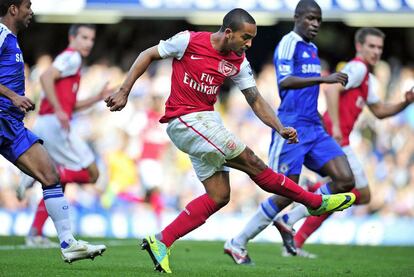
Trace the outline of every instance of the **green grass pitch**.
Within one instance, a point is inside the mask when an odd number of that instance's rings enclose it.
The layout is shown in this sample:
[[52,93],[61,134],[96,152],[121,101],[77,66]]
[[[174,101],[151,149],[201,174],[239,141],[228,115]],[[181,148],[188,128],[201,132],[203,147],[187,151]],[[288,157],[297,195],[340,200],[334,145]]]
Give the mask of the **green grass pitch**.
[[[249,252],[256,266],[236,266],[229,257],[223,254],[223,242],[178,241],[173,247],[170,262],[171,268],[175,276],[235,276],[239,277],[246,276],[368,276],[414,276],[414,247],[380,247],[325,245],[308,245],[305,249],[318,254],[319,258],[312,260],[301,258],[284,258],[280,256],[280,244],[270,243],[250,243]],[[79,277],[88,276],[156,276],[161,274],[153,271],[153,265],[147,253],[138,247],[138,240],[92,239],[88,241],[106,243],[108,248],[102,257],[98,257],[93,261],[87,260],[66,264],[62,261],[58,249],[28,249],[23,246],[23,237],[0,237],[0,276],[75,276]]]

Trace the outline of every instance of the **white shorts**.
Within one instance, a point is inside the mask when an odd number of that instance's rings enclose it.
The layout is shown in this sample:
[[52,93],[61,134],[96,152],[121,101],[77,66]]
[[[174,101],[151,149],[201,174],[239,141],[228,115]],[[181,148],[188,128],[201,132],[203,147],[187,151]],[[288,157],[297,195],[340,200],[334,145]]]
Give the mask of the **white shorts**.
[[342,147],[342,149],[346,155],[352,171],[355,179],[355,187],[358,189],[368,187],[368,181],[364,172],[363,167],[357,158],[352,149],[349,145],[347,146]]
[[167,132],[170,138],[176,146],[178,148],[189,155],[198,178],[202,181],[212,176],[215,172],[222,171],[229,171],[229,168],[224,166],[225,160],[230,160],[241,154],[246,147],[238,138],[224,127],[221,119],[219,113],[215,112],[197,112],[181,116],[173,120],[168,123]]
[[81,139],[76,133],[72,131],[68,133],[62,128],[58,119],[54,114],[49,114],[47,115],[40,115],[36,121],[32,131],[40,138],[44,140],[44,145],[49,154],[56,163],[72,170],[78,170],[89,167],[95,160],[94,154],[86,142]]

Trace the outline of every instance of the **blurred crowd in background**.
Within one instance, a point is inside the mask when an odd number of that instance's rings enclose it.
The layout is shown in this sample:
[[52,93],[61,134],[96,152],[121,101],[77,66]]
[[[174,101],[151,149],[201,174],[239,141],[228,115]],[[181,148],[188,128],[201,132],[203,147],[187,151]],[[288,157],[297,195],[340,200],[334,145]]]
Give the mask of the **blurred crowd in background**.
[[[103,101],[88,110],[75,114],[73,132],[79,132],[95,151],[101,174],[96,185],[68,185],[65,193],[74,208],[90,211],[125,209],[150,209],[159,218],[166,211],[179,211],[190,200],[203,193],[203,187],[194,174],[189,158],[178,150],[170,141],[165,131],[166,125],[157,122],[163,113],[165,100],[168,96],[170,87],[171,60],[156,62],[136,83],[131,93],[129,103],[122,112],[110,113]],[[414,106],[412,105],[398,116],[382,121],[375,119],[366,108],[351,137],[351,145],[364,167],[372,192],[371,204],[364,206],[353,207],[349,212],[357,216],[369,215],[414,217],[414,130]],[[239,90],[230,83],[223,88],[216,109],[221,112],[226,127],[236,134],[262,158],[266,161],[272,131],[257,119]],[[35,208],[41,196],[40,183],[28,191],[25,201],[18,201],[15,193],[20,177],[20,171],[1,157],[0,162],[0,207],[12,211]],[[377,92],[384,101],[394,102],[402,100],[405,91],[414,86],[414,69],[381,62],[374,70],[381,85]],[[261,201],[270,195],[256,187],[248,176],[233,169],[231,179],[232,190],[230,203],[223,209],[222,213],[236,213],[253,212]],[[97,92],[108,82],[110,87],[118,88],[127,73],[120,68],[103,62],[84,67],[78,99],[83,99]],[[39,57],[34,65],[26,68],[26,94],[38,103],[43,95],[38,78],[52,61],[52,57],[44,55]],[[272,64],[264,64],[260,72],[256,72],[257,85],[261,93],[276,110],[280,101],[277,91],[275,72]],[[305,169],[306,173],[301,181],[301,185],[316,182],[318,177]],[[37,111],[27,114],[26,125],[29,129],[36,119]],[[319,108],[322,113],[326,108],[323,85],[321,88]]]

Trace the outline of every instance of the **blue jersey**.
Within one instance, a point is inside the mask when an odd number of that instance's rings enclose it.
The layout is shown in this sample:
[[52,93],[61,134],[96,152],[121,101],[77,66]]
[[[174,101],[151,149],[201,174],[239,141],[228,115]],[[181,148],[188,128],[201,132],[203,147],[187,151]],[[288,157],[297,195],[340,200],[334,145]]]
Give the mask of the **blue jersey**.
[[[24,113],[14,106],[8,98],[0,96],[0,154],[13,163],[33,145],[41,140],[31,132],[24,127],[23,119]],[[24,67],[23,57],[17,41],[17,37],[3,24],[0,23],[0,84],[8,88],[19,95],[24,95],[25,88]]]
[[306,78],[320,76],[321,67],[316,46],[312,43],[305,42],[296,32],[291,32],[282,38],[274,53],[274,62],[276,70],[281,104],[278,110],[278,115],[282,123],[286,126],[292,126],[297,130],[299,141],[297,144],[289,144],[275,131],[273,131],[271,144],[269,148],[269,164],[273,170],[280,172],[288,176],[295,175],[300,175],[303,165],[312,170],[321,174],[320,169],[331,160],[344,155],[344,153],[334,139],[327,134],[322,125],[317,109],[317,103],[319,92],[319,85],[310,86],[298,89],[280,89],[280,83],[289,76],[301,77]]
[[279,95],[281,99],[281,103],[278,110],[278,115],[282,123],[286,126],[296,127],[310,124],[321,124],[320,118],[317,109],[317,103],[319,92],[319,85],[310,86],[298,89],[280,89],[280,83],[289,76],[304,77],[304,78],[320,76],[321,67],[317,47],[313,43],[309,43],[305,41],[296,33],[292,31],[288,34],[284,36],[276,48],[274,54],[274,63],[276,71],[279,91]]
[[[22,52],[18,44],[17,37],[4,25],[0,23],[0,84],[20,95],[24,95],[25,87],[24,64]],[[20,119],[24,118],[24,113],[14,106],[8,98],[0,96],[0,110]]]

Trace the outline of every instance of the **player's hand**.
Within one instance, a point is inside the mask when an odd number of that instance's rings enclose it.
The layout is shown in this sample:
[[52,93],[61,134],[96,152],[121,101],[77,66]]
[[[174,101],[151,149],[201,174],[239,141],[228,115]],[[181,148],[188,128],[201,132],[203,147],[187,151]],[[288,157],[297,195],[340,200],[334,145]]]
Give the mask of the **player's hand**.
[[68,133],[70,130],[70,120],[68,115],[62,110],[58,110],[56,111],[55,112],[56,116],[58,119],[63,129],[67,131]]
[[345,87],[348,81],[348,75],[342,72],[337,72],[325,77],[324,78],[324,83],[328,83],[331,84],[335,83],[339,83]]
[[35,105],[30,99],[25,96],[21,96],[16,94],[16,96],[11,99],[12,102],[14,106],[15,106],[21,111],[25,113],[26,113],[35,109]]
[[414,88],[413,86],[410,90],[405,93],[405,101],[409,104],[413,103],[414,101]]
[[120,111],[126,106],[128,99],[128,93],[127,95],[124,91],[118,90],[117,92],[105,98],[105,100],[104,100],[109,108],[110,108],[110,111]]
[[283,138],[288,140],[288,144],[297,143],[299,142],[297,135],[297,132],[294,128],[290,127],[284,127],[280,132],[280,134]]
[[100,92],[99,93],[99,98],[102,100],[106,99],[108,97],[114,93],[115,91],[115,89],[113,88],[109,88],[109,82],[106,82],[104,86]]
[[341,145],[343,137],[341,130],[339,126],[335,126],[335,124],[332,128],[332,136],[339,145]]

